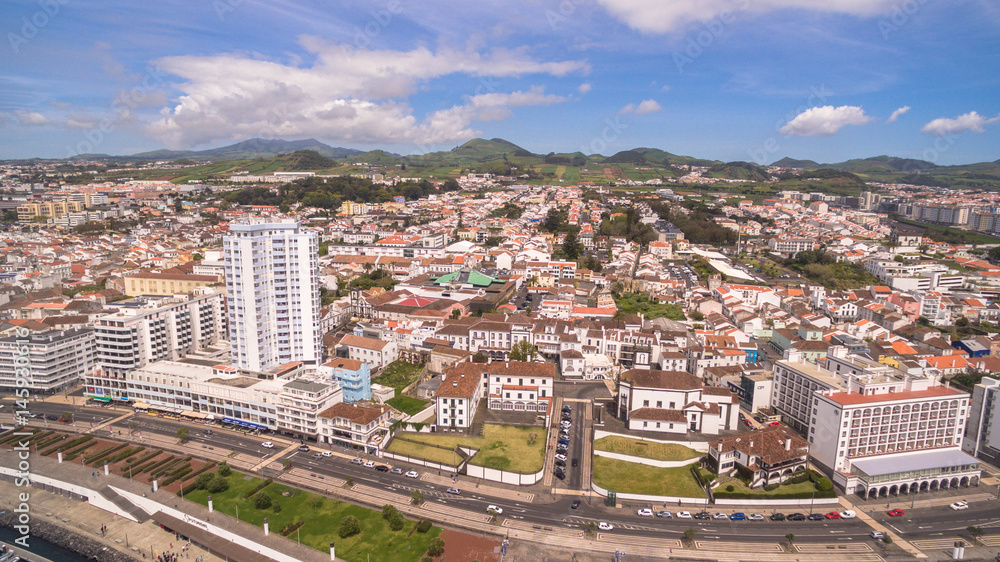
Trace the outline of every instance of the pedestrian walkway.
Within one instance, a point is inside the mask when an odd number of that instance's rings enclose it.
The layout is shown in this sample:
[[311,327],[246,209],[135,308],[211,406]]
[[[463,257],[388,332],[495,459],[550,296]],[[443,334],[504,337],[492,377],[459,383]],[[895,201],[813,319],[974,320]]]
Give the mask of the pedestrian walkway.
[[871,546],[866,543],[807,543],[805,544],[796,544],[794,548],[797,552],[804,553],[863,553],[874,552]]
[[262,468],[278,460],[283,456],[296,450],[299,444],[295,443],[292,443],[285,448],[272,455],[265,458],[260,462],[252,467],[249,471],[256,472]]
[[960,542],[964,546],[970,546],[968,542],[964,539],[958,536],[954,537],[918,540],[912,541],[913,546],[922,550],[951,550],[956,542]]
[[709,541],[696,541],[695,546],[700,550],[721,551],[735,553],[766,553],[785,552],[785,549],[780,545],[776,543],[736,542],[711,540]]
[[92,428],[84,433],[94,433],[99,431],[114,424],[122,422],[130,418],[134,415],[134,412],[128,412],[118,417],[102,423]]
[[484,495],[503,498],[515,501],[529,503],[533,502],[536,494],[507,488],[503,488],[460,477],[453,482],[450,476],[438,475],[429,470],[421,474],[420,480],[433,484],[449,487],[455,487],[466,492],[471,492]]
[[[156,555],[163,553],[181,553],[186,543],[177,539],[174,534],[163,530],[151,520],[144,523],[136,523],[80,501],[35,487],[31,491],[31,508],[34,517],[85,536],[108,547],[141,560],[144,553],[147,559],[154,560]],[[206,562],[220,562],[224,560],[192,544],[186,552],[191,554],[191,561],[202,555]],[[24,490],[9,482],[0,480],[0,498],[14,498]],[[107,529],[102,533],[102,526]]]
[[[544,467],[554,466],[554,460],[555,450],[558,438],[558,432],[554,431],[549,431],[545,450]],[[553,487],[554,479],[554,474],[552,470],[544,470],[542,481],[542,485],[546,488],[551,489],[554,494],[557,488]],[[564,401],[564,397],[556,397],[553,405],[552,426],[555,426],[556,413],[560,412]]]
[[856,508],[846,497],[840,496],[839,503],[846,509],[855,510],[860,519],[876,530],[882,532],[891,537],[892,542],[916,558],[927,558],[927,555],[922,552],[908,541],[902,539],[899,534],[894,532],[873,518],[863,510]]

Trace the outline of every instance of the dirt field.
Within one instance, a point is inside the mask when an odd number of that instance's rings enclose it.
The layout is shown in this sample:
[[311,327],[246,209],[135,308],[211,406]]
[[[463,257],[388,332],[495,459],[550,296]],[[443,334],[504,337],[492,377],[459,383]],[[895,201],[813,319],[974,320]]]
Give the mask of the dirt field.
[[444,554],[435,560],[439,561],[445,559],[451,562],[469,562],[476,560],[483,562],[497,562],[500,555],[493,552],[500,547],[501,541],[479,536],[446,529],[440,536],[445,542]]

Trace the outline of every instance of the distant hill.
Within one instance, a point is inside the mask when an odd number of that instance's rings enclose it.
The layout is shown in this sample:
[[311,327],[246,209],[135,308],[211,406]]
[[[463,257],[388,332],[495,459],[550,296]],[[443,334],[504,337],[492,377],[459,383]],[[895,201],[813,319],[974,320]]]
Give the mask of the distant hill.
[[341,158],[362,153],[359,150],[330,146],[315,139],[308,139],[289,141],[281,139],[266,139],[254,138],[231,145],[199,151],[179,151],[159,150],[131,155],[131,159],[167,160],[184,158],[198,161],[211,160],[229,160],[263,158],[268,158],[283,154],[289,154],[297,151],[310,150],[322,156],[329,158]]
[[820,164],[811,160],[798,160],[786,157],[771,164],[773,166],[803,169],[812,169],[819,168]]
[[796,160],[786,157],[773,163],[772,165],[785,167],[805,169],[832,169],[855,173],[916,172],[937,168],[938,166],[928,161],[887,156],[886,155],[861,159],[854,159],[843,162],[819,164],[811,160]]
[[731,179],[747,180],[760,182],[768,180],[770,176],[764,168],[758,165],[748,162],[736,161],[710,166],[708,172],[713,177]]
[[710,166],[718,163],[718,161],[698,159],[693,157],[676,155],[659,149],[651,148],[637,148],[619,152],[603,160],[604,163],[656,164],[667,166],[689,165],[704,166]]

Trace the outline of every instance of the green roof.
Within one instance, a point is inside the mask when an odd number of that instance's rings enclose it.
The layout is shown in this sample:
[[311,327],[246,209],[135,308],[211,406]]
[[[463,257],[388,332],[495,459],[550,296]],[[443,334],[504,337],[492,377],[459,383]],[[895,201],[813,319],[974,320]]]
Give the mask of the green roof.
[[439,277],[434,280],[435,284],[440,284],[449,283],[453,281],[458,277],[462,270],[456,270],[456,271],[443,275]]
[[475,270],[471,270],[469,273],[468,280],[469,283],[475,286],[488,286],[497,281],[496,279],[487,275],[481,273]]

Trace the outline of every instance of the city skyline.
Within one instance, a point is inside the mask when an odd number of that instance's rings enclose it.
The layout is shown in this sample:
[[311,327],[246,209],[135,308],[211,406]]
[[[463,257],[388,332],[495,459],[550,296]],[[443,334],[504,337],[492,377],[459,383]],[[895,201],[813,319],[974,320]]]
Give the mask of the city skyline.
[[0,101],[0,158],[64,157],[82,153],[128,154],[161,148],[204,149],[255,137],[295,139],[313,137],[335,146],[413,154],[448,149],[475,137],[503,137],[533,152],[613,153],[644,145],[703,158],[769,163],[784,157],[830,162],[887,154],[945,165],[997,160],[1000,81],[988,70],[997,68],[1000,10],[986,2],[971,0],[941,6],[916,0],[838,1],[816,8],[803,1],[716,1],[693,4],[622,1],[466,5],[442,1],[416,6],[396,0],[383,3],[341,2],[327,10],[290,2],[261,4],[224,0],[193,6],[106,5],[55,0],[49,5],[16,1],[0,7],[6,26]]

